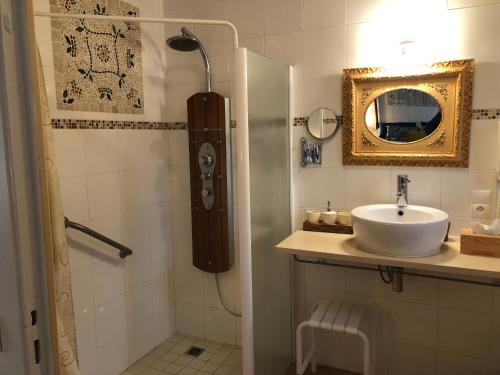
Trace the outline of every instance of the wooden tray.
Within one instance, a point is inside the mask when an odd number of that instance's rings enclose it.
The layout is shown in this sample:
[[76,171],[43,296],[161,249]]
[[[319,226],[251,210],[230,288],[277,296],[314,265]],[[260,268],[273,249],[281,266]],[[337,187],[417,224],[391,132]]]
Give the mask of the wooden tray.
[[460,236],[460,252],[464,254],[476,255],[480,255],[494,257],[500,257],[500,236],[494,236],[478,234],[475,234],[472,229],[468,228],[462,228]]
[[349,234],[353,234],[353,228],[352,226],[348,226],[337,224],[333,225],[329,225],[321,223],[315,224],[311,223],[306,220],[306,221],[303,222],[303,230],[306,231],[324,232],[333,233]]

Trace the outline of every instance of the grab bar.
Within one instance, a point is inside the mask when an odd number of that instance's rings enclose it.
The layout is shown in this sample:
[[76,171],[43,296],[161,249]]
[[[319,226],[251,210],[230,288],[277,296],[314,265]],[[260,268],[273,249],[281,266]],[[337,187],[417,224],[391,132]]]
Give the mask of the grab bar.
[[82,232],[92,237],[113,247],[119,250],[119,255],[122,259],[128,256],[133,254],[133,251],[127,247],[99,233],[87,227],[77,223],[71,221],[66,217],[64,217],[64,222],[65,228],[71,228]]

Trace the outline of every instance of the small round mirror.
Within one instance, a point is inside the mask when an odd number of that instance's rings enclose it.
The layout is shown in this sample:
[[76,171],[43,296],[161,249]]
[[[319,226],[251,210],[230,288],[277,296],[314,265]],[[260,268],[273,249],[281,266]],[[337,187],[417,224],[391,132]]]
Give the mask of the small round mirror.
[[435,98],[431,95],[421,90],[409,88],[400,88],[383,93],[372,101],[368,107],[366,112],[365,119],[366,125],[372,134],[379,138],[390,142],[399,143],[405,143],[418,141],[434,133],[441,123],[442,117],[441,107]]
[[333,110],[326,108],[319,108],[313,111],[307,120],[307,129],[312,137],[318,140],[326,140],[334,136],[338,128],[337,116]]

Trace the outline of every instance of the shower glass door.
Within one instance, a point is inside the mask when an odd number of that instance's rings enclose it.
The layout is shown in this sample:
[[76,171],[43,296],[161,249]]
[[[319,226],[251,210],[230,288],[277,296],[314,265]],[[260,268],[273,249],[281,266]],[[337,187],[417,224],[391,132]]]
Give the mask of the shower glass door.
[[283,375],[292,362],[292,336],[291,329],[292,293],[290,256],[278,253],[275,249],[275,245],[289,235],[291,230],[290,216],[289,107],[289,67],[253,53],[247,52],[249,143],[251,222],[252,281],[253,301],[254,375]]

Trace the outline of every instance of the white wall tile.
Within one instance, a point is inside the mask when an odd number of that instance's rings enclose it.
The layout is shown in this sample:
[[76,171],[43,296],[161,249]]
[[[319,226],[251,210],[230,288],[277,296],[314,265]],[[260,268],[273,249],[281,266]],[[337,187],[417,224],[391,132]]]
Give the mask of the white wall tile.
[[265,36],[265,55],[270,58],[285,64],[293,65],[298,63],[301,59],[302,47],[302,32],[294,32],[290,33],[284,33]]
[[470,284],[439,280],[439,305],[445,307],[482,312],[487,313],[491,313],[492,309],[493,295],[493,287]]
[[120,208],[123,210],[129,210],[145,206],[148,200],[147,184],[144,183],[147,179],[147,169],[138,169],[134,170],[119,171],[120,201]]
[[117,172],[109,173],[90,175],[88,177],[88,203],[89,217],[93,219],[118,213],[120,209],[120,187],[119,176]]
[[496,20],[496,16],[500,10],[500,4],[490,6],[466,8],[449,11],[456,18],[458,37],[460,44],[460,52],[461,56],[474,57],[497,56],[500,55],[500,49],[497,37],[500,32],[500,26]]
[[146,169],[146,180],[145,185],[147,196],[147,204],[154,204],[162,202],[167,203],[171,195],[171,178],[170,167],[155,167]]
[[205,307],[205,320],[206,334],[208,339],[220,342],[231,344],[235,345],[235,331],[234,318],[229,315],[225,310],[215,308]]
[[436,374],[436,362],[437,356],[435,351],[430,349],[424,348],[417,346],[394,342],[391,342],[391,351],[394,355],[391,355],[390,370],[390,375],[398,375],[402,374],[409,375],[419,375],[424,374],[432,375]]
[[383,283],[378,273],[369,271],[350,269],[346,269],[346,291],[367,296],[383,298],[388,298],[390,294],[390,288],[388,284]]
[[85,358],[90,356],[93,354],[95,355],[97,348],[96,336],[95,319],[94,310],[92,309],[83,314],[81,314],[75,317],[76,334],[78,355],[79,358]]
[[85,151],[83,132],[82,130],[74,129],[59,129],[53,131],[53,137],[58,171],[61,178],[70,177],[81,176],[86,174]]
[[89,266],[76,270],[72,271],[71,276],[72,287],[73,295],[73,301],[75,316],[88,313],[93,310],[94,304],[94,296],[92,288],[92,272],[90,264]]
[[437,375],[458,375],[481,374],[489,374],[488,369],[489,365],[487,361],[483,359],[460,355],[452,353],[442,352],[438,352],[438,356]]
[[263,16],[265,11],[265,0],[256,0],[249,2],[245,0],[234,0],[227,2],[227,13],[228,19],[237,27],[240,38],[249,38],[264,35],[265,29],[265,17]]
[[312,288],[322,287],[323,288],[338,292],[345,291],[346,289],[346,273],[344,269],[335,267],[331,267],[320,265],[305,264],[305,281],[304,286]]
[[[331,109],[339,115],[342,113],[341,98],[342,93],[340,88],[341,86],[342,76],[340,72],[330,73],[322,73],[300,74],[300,71],[294,70],[293,79],[294,80],[293,93],[296,101],[293,116],[300,117],[307,117],[316,109],[322,107]],[[325,148],[329,148],[330,143],[335,142],[339,142],[341,138],[341,130],[336,135],[333,141],[328,141]],[[340,161],[333,165],[328,166],[338,166],[341,159],[337,159]]]
[[481,57],[475,59],[475,69],[473,93],[473,108],[498,108],[498,100],[497,100],[500,90],[500,56],[495,56]]
[[346,4],[348,1],[313,0],[312,0],[303,0],[304,18],[304,29],[327,27],[337,25],[344,25],[346,13]]
[[158,345],[160,344],[172,335],[173,335],[176,329],[175,322],[175,309],[172,303],[172,305],[165,309],[156,311],[153,315],[154,335],[154,344]]
[[438,348],[443,351],[471,356],[475,357],[488,358],[490,353],[490,342],[491,316],[487,314],[467,311],[444,308],[439,308]]
[[65,178],[60,180],[61,195],[64,214],[73,221],[86,221],[89,217],[89,204],[87,180],[85,176]]
[[176,328],[178,332],[184,333],[195,336],[201,337],[205,337],[205,333],[204,310],[203,306],[189,304],[181,302],[177,302],[175,306],[176,308]]
[[125,264],[116,260],[116,254],[115,257],[106,257],[108,258],[97,257],[92,266],[93,274],[93,285],[96,305],[104,303],[123,294],[126,288],[125,279]]
[[391,301],[391,317],[393,321],[393,327],[391,330],[391,336],[394,341],[421,346],[427,348],[436,348],[437,342],[437,338],[438,312],[437,307],[400,301]]
[[185,166],[175,165],[171,167],[170,173],[171,172],[170,179],[172,188],[171,189],[172,193],[176,200],[185,201],[190,201],[191,197],[190,182],[190,170]]
[[88,173],[93,174],[109,172],[114,172],[118,170],[118,160],[119,156],[118,147],[118,130],[106,129],[83,130],[85,145],[85,153]]
[[182,202],[172,202],[172,228],[174,236],[185,235],[191,235],[191,206],[190,202],[180,201]]
[[452,169],[443,170],[442,183],[442,187],[441,208],[451,216],[470,217],[471,213],[472,191],[478,189],[491,191],[490,209],[490,214],[495,215],[496,199],[496,173],[492,170],[474,170]]
[[118,374],[127,368],[129,364],[128,359],[128,352],[127,335],[125,334],[116,338],[112,341],[104,346],[98,349],[97,354],[97,375],[114,375]]
[[265,5],[265,31],[267,35],[289,32],[300,31],[302,28],[302,0],[276,0],[274,1],[266,1]]
[[153,312],[153,283],[149,281],[130,290],[125,294],[127,318],[127,325],[132,328],[147,319],[152,318]]
[[188,136],[187,131],[178,130],[176,131],[171,131],[169,139],[170,143],[171,157],[171,165],[178,165],[189,166],[189,157]]
[[153,319],[152,317],[140,323],[133,327],[128,330],[128,343],[129,365],[136,361],[149,352],[154,349],[154,330]]
[[[470,153],[470,169],[486,169],[493,170],[497,168],[498,151],[497,147],[498,139],[498,132],[499,124],[498,120],[482,120],[478,121],[472,121],[471,128]],[[479,107],[483,109],[488,107]]]
[[153,307],[153,311],[155,312],[166,309],[170,306],[174,298],[173,293],[174,285],[173,271],[168,272],[166,271],[155,276],[152,281],[152,289]]
[[110,343],[115,339],[126,337],[126,318],[127,310],[125,297],[122,295],[103,304],[96,306],[95,314],[97,345],[99,349]]
[[140,130],[120,130],[118,133],[119,161],[119,166],[120,170],[124,170],[142,168],[148,166],[148,147],[145,132]]
[[97,364],[97,354],[95,351],[94,354],[90,355],[91,356],[79,358],[79,368],[81,375],[94,375],[98,373]]
[[303,48],[300,62],[296,66],[296,70],[297,74],[324,73],[331,73],[340,74],[345,66],[345,26],[334,26],[336,27],[306,30],[303,33]]
[[309,167],[304,170],[302,174],[304,178],[304,206],[307,208],[327,208],[327,202],[330,201],[333,208],[341,209],[346,207],[345,176],[345,170],[341,168],[321,168]]
[[350,167],[346,169],[347,180],[346,184],[347,206],[346,208],[350,209],[367,204],[392,203],[396,199],[391,194],[392,179],[391,178],[391,169],[383,167],[370,167],[369,169],[361,167]]
[[175,295],[176,301],[194,304],[203,305],[204,300],[203,287],[203,277],[201,271],[175,270],[175,283],[176,293]]

